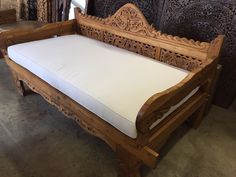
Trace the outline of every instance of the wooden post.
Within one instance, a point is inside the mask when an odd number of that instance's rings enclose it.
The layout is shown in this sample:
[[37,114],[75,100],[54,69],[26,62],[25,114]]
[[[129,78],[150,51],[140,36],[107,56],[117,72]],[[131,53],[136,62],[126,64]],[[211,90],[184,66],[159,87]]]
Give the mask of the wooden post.
[[26,92],[23,81],[19,79],[18,75],[13,71],[12,70],[12,75],[14,80],[15,86],[17,90],[20,94],[20,95],[25,96],[26,96]]
[[118,177],[141,177],[140,170],[140,168],[142,164],[140,160],[139,160],[134,156],[126,151],[126,150],[119,146],[120,147],[117,147],[118,165]]

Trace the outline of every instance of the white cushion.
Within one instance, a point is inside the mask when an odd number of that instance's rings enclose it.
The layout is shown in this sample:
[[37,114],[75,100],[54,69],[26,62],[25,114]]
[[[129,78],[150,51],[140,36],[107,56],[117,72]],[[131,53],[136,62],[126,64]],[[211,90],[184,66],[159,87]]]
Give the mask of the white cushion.
[[8,53],[10,58],[20,65],[26,68],[33,73],[49,84],[74,100],[112,125],[125,134],[132,138],[137,138],[137,132],[135,123],[138,112],[144,103],[154,94],[165,90],[177,84],[187,76],[189,72],[168,65],[128,51],[91,39],[78,35],[70,35],[65,36],[15,45],[8,48]]

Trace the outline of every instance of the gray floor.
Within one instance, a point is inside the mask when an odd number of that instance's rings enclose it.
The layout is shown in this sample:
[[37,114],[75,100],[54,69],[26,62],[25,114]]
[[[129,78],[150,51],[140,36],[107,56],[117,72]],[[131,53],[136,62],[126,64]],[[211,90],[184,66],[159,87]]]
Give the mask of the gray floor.
[[[17,93],[14,87],[8,70],[4,62],[0,60],[0,177],[116,177],[115,167],[116,162],[114,153],[110,150],[108,146],[100,140],[87,134],[73,121],[66,118],[53,107],[45,102],[39,95],[31,95],[24,98]],[[142,170],[143,177],[236,177],[236,103],[234,103],[230,110],[225,110],[219,107],[213,106],[209,114],[205,119],[200,128],[196,130],[190,129],[185,125],[178,129],[174,136],[167,144],[161,153],[162,154],[157,167],[154,171],[143,166]]]

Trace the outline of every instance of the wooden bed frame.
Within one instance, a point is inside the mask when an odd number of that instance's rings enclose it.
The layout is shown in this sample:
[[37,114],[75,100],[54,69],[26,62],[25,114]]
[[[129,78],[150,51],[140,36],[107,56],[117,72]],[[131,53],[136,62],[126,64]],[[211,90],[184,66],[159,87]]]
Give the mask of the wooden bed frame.
[[[118,162],[118,174],[122,177],[140,177],[139,167],[143,164],[155,169],[157,159],[159,154],[157,152],[165,142],[172,132],[184,122],[191,117],[191,124],[194,128],[198,127],[203,117],[203,113],[208,99],[211,86],[217,68],[218,58],[224,37],[221,35],[210,43],[196,41],[164,34],[156,30],[148,24],[145,18],[138,8],[132,4],[126,4],[113,15],[105,19],[103,19],[81,13],[80,9],[75,8],[76,19],[74,20],[46,25],[41,28],[34,30],[18,30],[2,33],[0,36],[0,46],[5,55],[5,60],[11,69],[17,89],[22,95],[26,95],[26,91],[24,83],[33,91],[39,94],[49,102],[54,105],[62,112],[69,117],[73,118],[80,126],[88,132],[102,139],[117,153]],[[183,69],[190,71],[189,75],[177,85],[172,87],[165,91],[154,95],[143,105],[138,114],[136,124],[138,135],[136,139],[130,138],[70,98],[54,88],[24,68],[12,61],[7,54],[7,47],[15,44],[65,35],[73,34],[78,33],[91,38],[135,52]],[[201,88],[186,102],[154,128],[150,130],[150,126],[165,113],[198,86]]]

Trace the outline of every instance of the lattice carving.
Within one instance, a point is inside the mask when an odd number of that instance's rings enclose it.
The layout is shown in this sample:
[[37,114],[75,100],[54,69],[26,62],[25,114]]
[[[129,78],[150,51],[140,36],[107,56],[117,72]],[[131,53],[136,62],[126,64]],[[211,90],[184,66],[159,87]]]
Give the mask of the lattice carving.
[[72,119],[76,121],[80,126],[82,128],[87,132],[92,135],[98,137],[102,139],[113,149],[116,149],[113,147],[115,147],[114,143],[108,140],[102,133],[92,126],[81,119],[77,112],[73,109],[70,107],[73,107],[68,100],[65,95],[61,94],[58,94],[57,97],[54,97],[46,92],[40,89],[41,88],[36,88],[30,81],[26,79],[22,79],[18,77],[18,75],[13,72],[13,74],[16,85],[17,90],[21,93],[22,89],[22,85],[18,85],[20,84],[18,83],[23,84],[23,82],[34,92],[39,94],[49,103],[54,106],[67,117]]
[[164,62],[171,65],[181,68],[186,70],[191,71],[196,68],[200,66],[202,63],[202,61],[198,59],[188,56],[184,55],[174,52],[165,49],[161,49],[160,61]]
[[186,38],[181,38],[177,36],[167,35],[168,34],[163,34],[159,31],[156,31],[153,27],[149,25],[145,18],[137,7],[131,4],[126,4],[128,5],[123,6],[119,11],[112,16],[108,18],[105,19],[104,24],[107,25],[111,26],[120,30],[133,33],[147,37],[158,38],[165,40],[170,40],[168,41],[173,42],[181,44],[190,46],[194,48],[205,50],[209,47],[209,44],[204,42],[189,40]]
[[[80,13],[78,15],[78,19],[80,23],[80,30],[83,35],[117,46],[117,47],[124,48],[130,51],[146,56],[157,59],[159,59],[159,52],[158,50],[159,46],[155,45],[155,46],[145,43],[140,40],[135,40],[130,38],[126,38],[125,35],[130,34],[144,37],[158,43],[159,40],[172,45],[188,47],[198,51],[207,52],[209,48],[209,43],[196,41],[165,34],[163,34],[159,31],[157,31],[150,25],[148,23],[142,13],[135,5],[131,4],[126,4],[115,13],[114,15],[104,19]],[[160,61],[164,62],[171,65],[192,71],[195,68],[200,65],[198,60],[192,57],[187,56],[183,55],[177,53],[169,52],[162,50]],[[91,25],[86,22],[90,21]]]
[[103,32],[101,30],[90,27],[89,26],[81,25],[80,28],[81,31],[80,31],[82,35],[95,39],[101,41],[103,41]]
[[155,58],[156,48],[153,46],[143,43],[139,42],[129,39],[116,35],[106,32],[104,32],[104,42],[117,46],[117,47],[125,49],[148,57]]
[[156,30],[153,26],[149,24],[145,18],[140,10],[133,4],[128,3],[121,8],[113,15],[105,19],[100,18],[96,17],[93,17],[89,15],[80,14],[80,18],[86,18],[93,19],[98,23],[102,24],[106,26],[113,27],[113,29],[118,30],[125,32],[133,33],[133,34],[145,37],[164,40],[174,44],[178,44],[188,46],[205,52],[207,51],[209,47],[209,43],[196,41],[187,39],[188,38],[181,38],[177,36],[167,35],[168,34],[163,34],[159,31],[156,31]]

